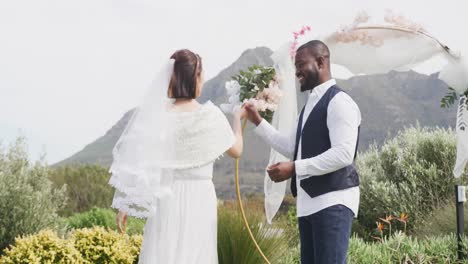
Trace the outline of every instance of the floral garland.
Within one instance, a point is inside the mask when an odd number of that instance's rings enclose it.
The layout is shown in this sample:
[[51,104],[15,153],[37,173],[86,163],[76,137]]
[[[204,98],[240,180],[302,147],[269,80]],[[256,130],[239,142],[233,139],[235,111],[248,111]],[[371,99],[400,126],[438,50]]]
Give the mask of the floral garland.
[[[360,11],[351,25],[343,26],[337,31],[334,35],[336,41],[346,43],[355,42],[359,42],[363,45],[372,45],[378,47],[384,44],[384,40],[370,35],[367,31],[363,30],[359,30],[361,26],[369,21],[370,17],[365,11]],[[422,25],[416,23],[400,15],[396,15],[388,10],[384,18],[384,21],[391,25],[391,26],[410,31],[415,33],[422,32],[426,32]]]

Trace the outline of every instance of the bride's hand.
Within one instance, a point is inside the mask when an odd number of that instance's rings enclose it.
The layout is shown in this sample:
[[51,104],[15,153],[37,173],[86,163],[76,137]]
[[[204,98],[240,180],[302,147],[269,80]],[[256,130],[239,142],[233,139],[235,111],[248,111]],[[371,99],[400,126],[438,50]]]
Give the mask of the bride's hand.
[[242,120],[243,118],[244,120],[247,116],[247,112],[245,108],[246,107],[241,106],[243,107],[241,107],[235,111],[235,116]]
[[118,212],[116,219],[117,227],[118,231],[122,233],[126,232],[124,231],[127,224],[127,213],[124,212],[119,210],[119,214]]
[[256,105],[254,105],[250,103],[244,103],[242,107],[244,110],[245,108],[246,116],[250,122],[251,122],[257,126],[262,122],[262,118],[255,106]]

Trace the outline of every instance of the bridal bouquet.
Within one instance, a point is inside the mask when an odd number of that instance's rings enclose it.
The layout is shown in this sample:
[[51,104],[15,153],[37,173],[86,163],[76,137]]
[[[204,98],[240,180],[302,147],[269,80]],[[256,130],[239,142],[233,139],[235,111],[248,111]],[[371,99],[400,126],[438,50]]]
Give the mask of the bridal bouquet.
[[271,123],[273,114],[277,109],[282,94],[277,82],[275,69],[271,67],[266,67],[257,65],[253,65],[246,71],[241,71],[236,75],[231,78],[233,79],[225,83],[225,87],[227,91],[228,99],[228,103],[220,106],[223,111],[227,113],[232,113],[235,109],[239,107],[244,103],[251,103],[256,106],[261,116],[266,120]]

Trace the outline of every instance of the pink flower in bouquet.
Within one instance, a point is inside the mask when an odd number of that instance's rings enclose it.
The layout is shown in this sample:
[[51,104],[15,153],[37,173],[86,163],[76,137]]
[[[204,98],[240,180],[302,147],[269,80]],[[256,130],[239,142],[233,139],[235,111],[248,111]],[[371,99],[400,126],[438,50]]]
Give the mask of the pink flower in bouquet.
[[274,81],[273,81],[269,84],[269,88],[265,89],[264,90],[268,99],[268,101],[275,104],[279,104],[280,100],[280,98],[283,96],[282,92],[279,88],[278,83]]
[[232,77],[231,81],[226,82],[225,86],[227,94],[227,104],[221,104],[220,107],[225,113],[232,113],[235,109],[239,107],[244,103],[251,103],[257,108],[261,116],[269,122],[271,122],[274,112],[277,110],[281,95],[281,93],[276,80],[276,74],[274,68],[256,65],[252,65],[247,71],[240,71],[240,73]]
[[276,111],[278,107],[282,93],[277,84],[275,81],[271,81],[273,82],[270,82],[269,87],[264,89],[255,96],[257,97],[244,100],[244,103],[252,103],[260,112],[264,112],[268,110],[272,112]]

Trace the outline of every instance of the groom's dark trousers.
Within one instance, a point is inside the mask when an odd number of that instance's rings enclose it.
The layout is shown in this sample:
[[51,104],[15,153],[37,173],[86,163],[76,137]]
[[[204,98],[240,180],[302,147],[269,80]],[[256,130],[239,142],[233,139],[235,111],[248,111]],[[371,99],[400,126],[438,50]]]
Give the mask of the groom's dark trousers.
[[342,264],[346,263],[346,257],[351,230],[352,222],[354,215],[350,209],[342,205],[334,205],[309,216],[299,217],[298,220],[300,234],[301,250],[301,264]]

